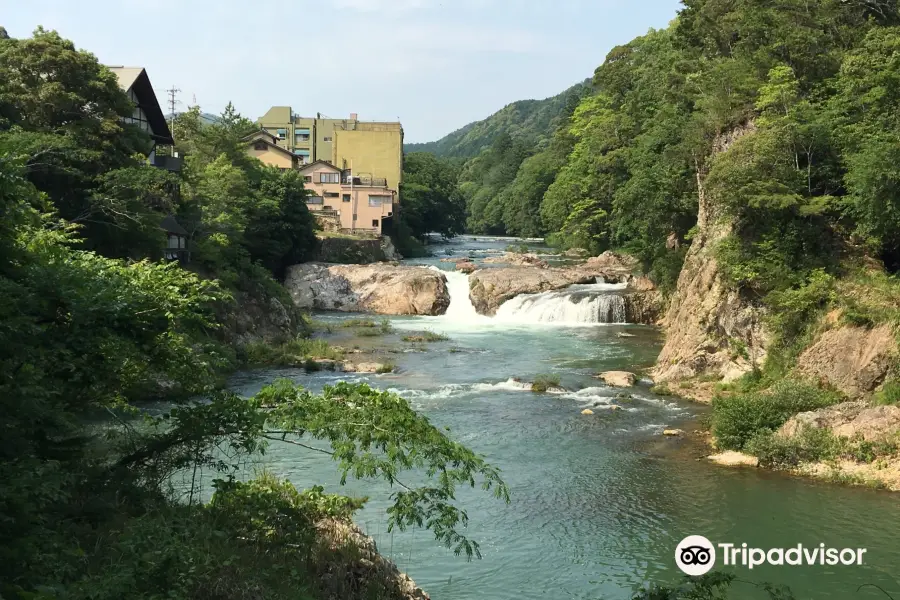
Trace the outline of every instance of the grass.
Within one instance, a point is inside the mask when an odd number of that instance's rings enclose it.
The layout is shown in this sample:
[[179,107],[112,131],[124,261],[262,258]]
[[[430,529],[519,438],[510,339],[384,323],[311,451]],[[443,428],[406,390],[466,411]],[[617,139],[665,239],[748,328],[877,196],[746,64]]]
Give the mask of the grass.
[[555,387],[559,387],[560,383],[560,376],[553,374],[540,374],[534,377],[531,387],[531,391],[537,393],[544,393],[549,389]]
[[334,325],[323,321],[315,320],[311,320],[309,323],[310,327],[313,331],[324,332],[330,334],[334,333]]
[[342,360],[344,356],[343,350],[331,347],[324,339],[297,338],[289,342],[282,344],[269,344],[262,342],[247,344],[239,350],[239,358],[241,363],[249,367],[274,366],[302,366],[306,368],[317,360]]
[[402,341],[414,343],[430,343],[444,341],[448,341],[450,338],[442,334],[430,330],[426,330],[418,335],[411,334],[401,337]]
[[370,319],[350,319],[342,322],[340,327],[347,328],[356,328],[355,335],[362,337],[373,337],[390,334],[394,331],[393,327],[389,319],[385,318],[377,322]]
[[873,402],[877,405],[887,405],[900,404],[900,380],[896,379],[891,379],[884,384],[881,390],[876,393],[873,398]]
[[[885,324],[900,325],[900,278],[888,275],[882,272],[861,270],[856,273],[839,281],[837,288],[837,304],[841,311],[842,320],[847,324],[869,327]],[[897,336],[900,337],[900,329]]]
[[374,328],[379,325],[373,320],[369,319],[362,319],[358,318],[356,319],[350,319],[342,321],[340,326],[343,328]]

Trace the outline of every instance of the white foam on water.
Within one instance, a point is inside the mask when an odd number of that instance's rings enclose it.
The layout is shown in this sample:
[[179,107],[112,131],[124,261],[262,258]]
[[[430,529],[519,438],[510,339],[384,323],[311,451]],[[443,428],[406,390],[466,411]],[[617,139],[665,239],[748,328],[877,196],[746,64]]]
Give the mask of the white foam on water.
[[574,285],[562,290],[533,294],[523,294],[515,297],[502,304],[498,310],[495,319],[498,322],[520,324],[540,323],[573,325],[598,324],[626,324],[626,310],[624,298],[616,292],[625,290],[625,284],[613,284],[599,283],[588,285]]
[[503,382],[493,383],[482,383],[474,384],[471,389],[476,392],[499,391],[531,391],[531,383],[519,381],[511,378]]

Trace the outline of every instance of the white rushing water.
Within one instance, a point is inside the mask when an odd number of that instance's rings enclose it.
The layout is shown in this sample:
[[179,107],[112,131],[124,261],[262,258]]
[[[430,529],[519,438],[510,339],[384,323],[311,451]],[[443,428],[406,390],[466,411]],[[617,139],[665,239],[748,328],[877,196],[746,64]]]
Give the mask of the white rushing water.
[[461,324],[473,323],[481,321],[490,321],[488,317],[478,314],[470,299],[469,292],[469,278],[466,274],[456,271],[445,271],[444,274],[447,279],[447,285],[451,300],[450,304],[445,314],[445,318]]
[[495,319],[500,322],[515,323],[599,324],[619,324],[626,323],[626,311],[624,298],[616,292],[625,289],[625,284],[601,284],[575,285],[566,289],[536,294],[527,294],[518,296],[502,304],[498,310]]
[[478,314],[471,301],[469,294],[469,276],[456,271],[444,271],[448,284],[451,302],[444,317],[456,324],[496,323],[523,325],[538,324],[582,325],[591,324],[626,324],[625,300],[617,293],[625,289],[625,284],[611,284],[603,283],[584,285],[574,285],[562,290],[533,294],[520,295],[502,304],[493,318]]

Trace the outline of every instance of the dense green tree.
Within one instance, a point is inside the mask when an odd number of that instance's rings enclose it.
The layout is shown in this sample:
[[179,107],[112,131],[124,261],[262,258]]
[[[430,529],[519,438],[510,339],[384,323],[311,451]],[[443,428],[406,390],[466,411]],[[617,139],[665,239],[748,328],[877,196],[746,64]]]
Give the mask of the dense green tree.
[[465,203],[457,183],[459,172],[458,163],[447,159],[440,159],[429,153],[411,153],[404,156],[404,172],[400,192],[402,200],[401,218],[417,238],[431,232],[438,233],[448,237],[462,233],[465,227]]
[[149,137],[135,126],[123,124],[122,118],[131,114],[133,106],[120,88],[114,74],[100,64],[92,54],[78,50],[55,32],[38,28],[30,39],[0,38],[0,152],[24,158],[27,178],[51,199],[62,218],[85,225],[85,244],[109,255],[132,255],[133,249],[115,246],[134,232],[133,222],[143,220],[145,211],[137,202],[126,204],[108,202],[110,195],[95,193],[98,180],[114,169],[122,177],[137,179],[144,177],[139,173],[125,175],[122,169],[140,169],[145,155],[151,148]]

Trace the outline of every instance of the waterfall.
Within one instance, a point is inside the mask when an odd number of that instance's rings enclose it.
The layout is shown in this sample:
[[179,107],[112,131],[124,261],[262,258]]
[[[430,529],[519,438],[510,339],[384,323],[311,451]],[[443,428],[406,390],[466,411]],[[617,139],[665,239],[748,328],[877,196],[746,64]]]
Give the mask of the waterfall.
[[625,284],[605,284],[573,285],[565,289],[535,294],[522,294],[502,304],[493,318],[478,314],[470,299],[469,290],[469,275],[456,271],[440,271],[446,276],[450,302],[444,317],[455,324],[464,325],[478,322],[500,324],[504,323],[522,325],[545,323],[574,325],[626,323],[626,308],[624,298],[616,293],[626,288]]
[[464,323],[487,319],[478,313],[470,300],[469,289],[469,279],[468,275],[457,271],[444,271],[443,273],[447,279],[447,286],[451,301],[449,306],[445,314],[446,317],[458,322]]
[[495,321],[514,323],[546,323],[571,324],[626,323],[626,308],[624,298],[612,291],[624,289],[624,285],[603,284],[575,285],[563,290],[533,294],[520,295],[502,304],[496,314]]

